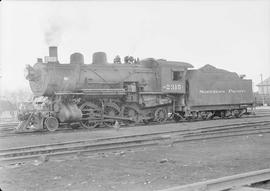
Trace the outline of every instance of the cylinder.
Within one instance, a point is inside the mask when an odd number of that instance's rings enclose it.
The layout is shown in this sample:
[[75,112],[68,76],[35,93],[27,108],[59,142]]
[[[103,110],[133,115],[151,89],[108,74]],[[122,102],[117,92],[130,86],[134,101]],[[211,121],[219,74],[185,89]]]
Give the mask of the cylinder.
[[56,46],[50,46],[49,49],[49,56],[51,57],[55,57],[58,62],[57,48]]
[[95,52],[93,55],[92,60],[93,64],[106,64],[107,63],[107,59],[106,54],[105,52]]
[[74,53],[70,55],[70,64],[84,64],[84,56],[80,53]]

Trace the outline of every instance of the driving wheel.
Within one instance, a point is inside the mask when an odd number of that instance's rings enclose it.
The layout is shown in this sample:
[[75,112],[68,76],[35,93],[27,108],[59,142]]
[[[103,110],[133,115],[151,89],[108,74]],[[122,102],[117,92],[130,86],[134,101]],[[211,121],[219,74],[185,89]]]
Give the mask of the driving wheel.
[[82,110],[82,119],[80,123],[84,128],[91,129],[96,127],[100,124],[101,114],[101,110],[98,106],[93,103],[89,102],[84,102],[80,107],[81,112]]

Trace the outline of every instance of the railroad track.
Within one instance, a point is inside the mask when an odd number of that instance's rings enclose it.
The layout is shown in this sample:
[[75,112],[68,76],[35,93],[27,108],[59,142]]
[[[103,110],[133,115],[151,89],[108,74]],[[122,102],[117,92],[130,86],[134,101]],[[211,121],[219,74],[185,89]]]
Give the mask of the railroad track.
[[161,191],[222,191],[226,190],[243,191],[258,191],[258,190],[262,191],[265,189],[259,189],[248,187],[247,186],[258,183],[268,181],[270,180],[270,169],[264,169],[262,170],[249,172],[247,173],[239,174],[225,177],[206,181],[181,186],[173,187],[168,189],[160,190]]
[[[99,129],[100,128],[92,129],[85,129],[80,127],[78,128],[62,127],[58,129],[54,132],[50,132],[45,129],[37,130],[34,129],[32,130],[21,132],[16,131],[15,128],[19,123],[17,122],[11,122],[9,123],[0,123],[0,137],[5,137],[16,136],[21,135],[19,136],[26,135],[32,135],[49,134],[54,133],[52,134],[59,133],[71,133],[81,131],[87,131],[91,130],[91,131]],[[241,118],[241,119],[248,118],[258,118],[270,116],[270,114],[268,115],[264,115],[246,116]],[[176,122],[172,121],[168,121],[164,123],[162,124],[176,124]],[[197,120],[195,121],[187,121],[179,122],[177,123],[190,122],[201,122],[202,120]],[[150,123],[146,125],[162,125],[159,123]],[[225,119],[226,120],[231,120],[236,119],[238,118],[228,118],[230,119]],[[225,120],[224,119],[213,119],[211,121],[220,120]],[[145,124],[141,124],[138,126],[146,126]],[[205,121],[209,121],[211,120],[203,120]],[[131,126],[126,126],[129,127],[133,127]]]
[[270,133],[270,121],[262,121],[260,122],[246,123],[214,126],[210,127],[204,127],[191,130],[191,129],[168,131],[159,132],[144,134],[131,135],[127,136],[111,137],[96,139],[83,140],[49,144],[4,149],[0,150],[0,163],[13,163],[36,159],[38,159],[42,156],[51,158],[72,155],[79,155],[109,151],[126,149],[150,146],[168,145],[181,142],[227,137],[256,134]]
[[0,123],[0,128],[5,127],[13,127],[19,124],[19,122],[3,122],[5,123]]

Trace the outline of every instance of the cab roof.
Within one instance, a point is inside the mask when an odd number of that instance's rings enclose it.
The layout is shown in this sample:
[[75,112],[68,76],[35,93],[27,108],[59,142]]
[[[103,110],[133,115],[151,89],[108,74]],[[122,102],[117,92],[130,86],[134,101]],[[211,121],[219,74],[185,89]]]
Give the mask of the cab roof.
[[146,67],[150,68],[154,67],[163,66],[174,66],[186,68],[193,68],[193,65],[190,64],[185,62],[172,61],[168,61],[163,59],[159,59],[157,60],[152,58],[149,58],[142,60],[141,63],[143,65]]

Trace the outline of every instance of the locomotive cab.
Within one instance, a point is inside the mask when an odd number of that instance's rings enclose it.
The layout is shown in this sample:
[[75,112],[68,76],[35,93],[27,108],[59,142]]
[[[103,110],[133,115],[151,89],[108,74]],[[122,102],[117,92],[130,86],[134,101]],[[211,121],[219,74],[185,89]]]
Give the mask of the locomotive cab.
[[184,110],[185,104],[186,84],[186,77],[187,69],[193,67],[191,64],[183,62],[167,61],[159,60],[160,66],[161,86],[161,92],[171,95],[173,99],[175,105],[173,108],[177,111],[179,111]]
[[185,86],[186,72],[188,67],[192,67],[187,65],[190,65],[186,63],[176,62],[167,62],[169,63],[164,63],[160,64],[161,84],[161,91],[165,93],[182,94],[186,93],[185,92]]

